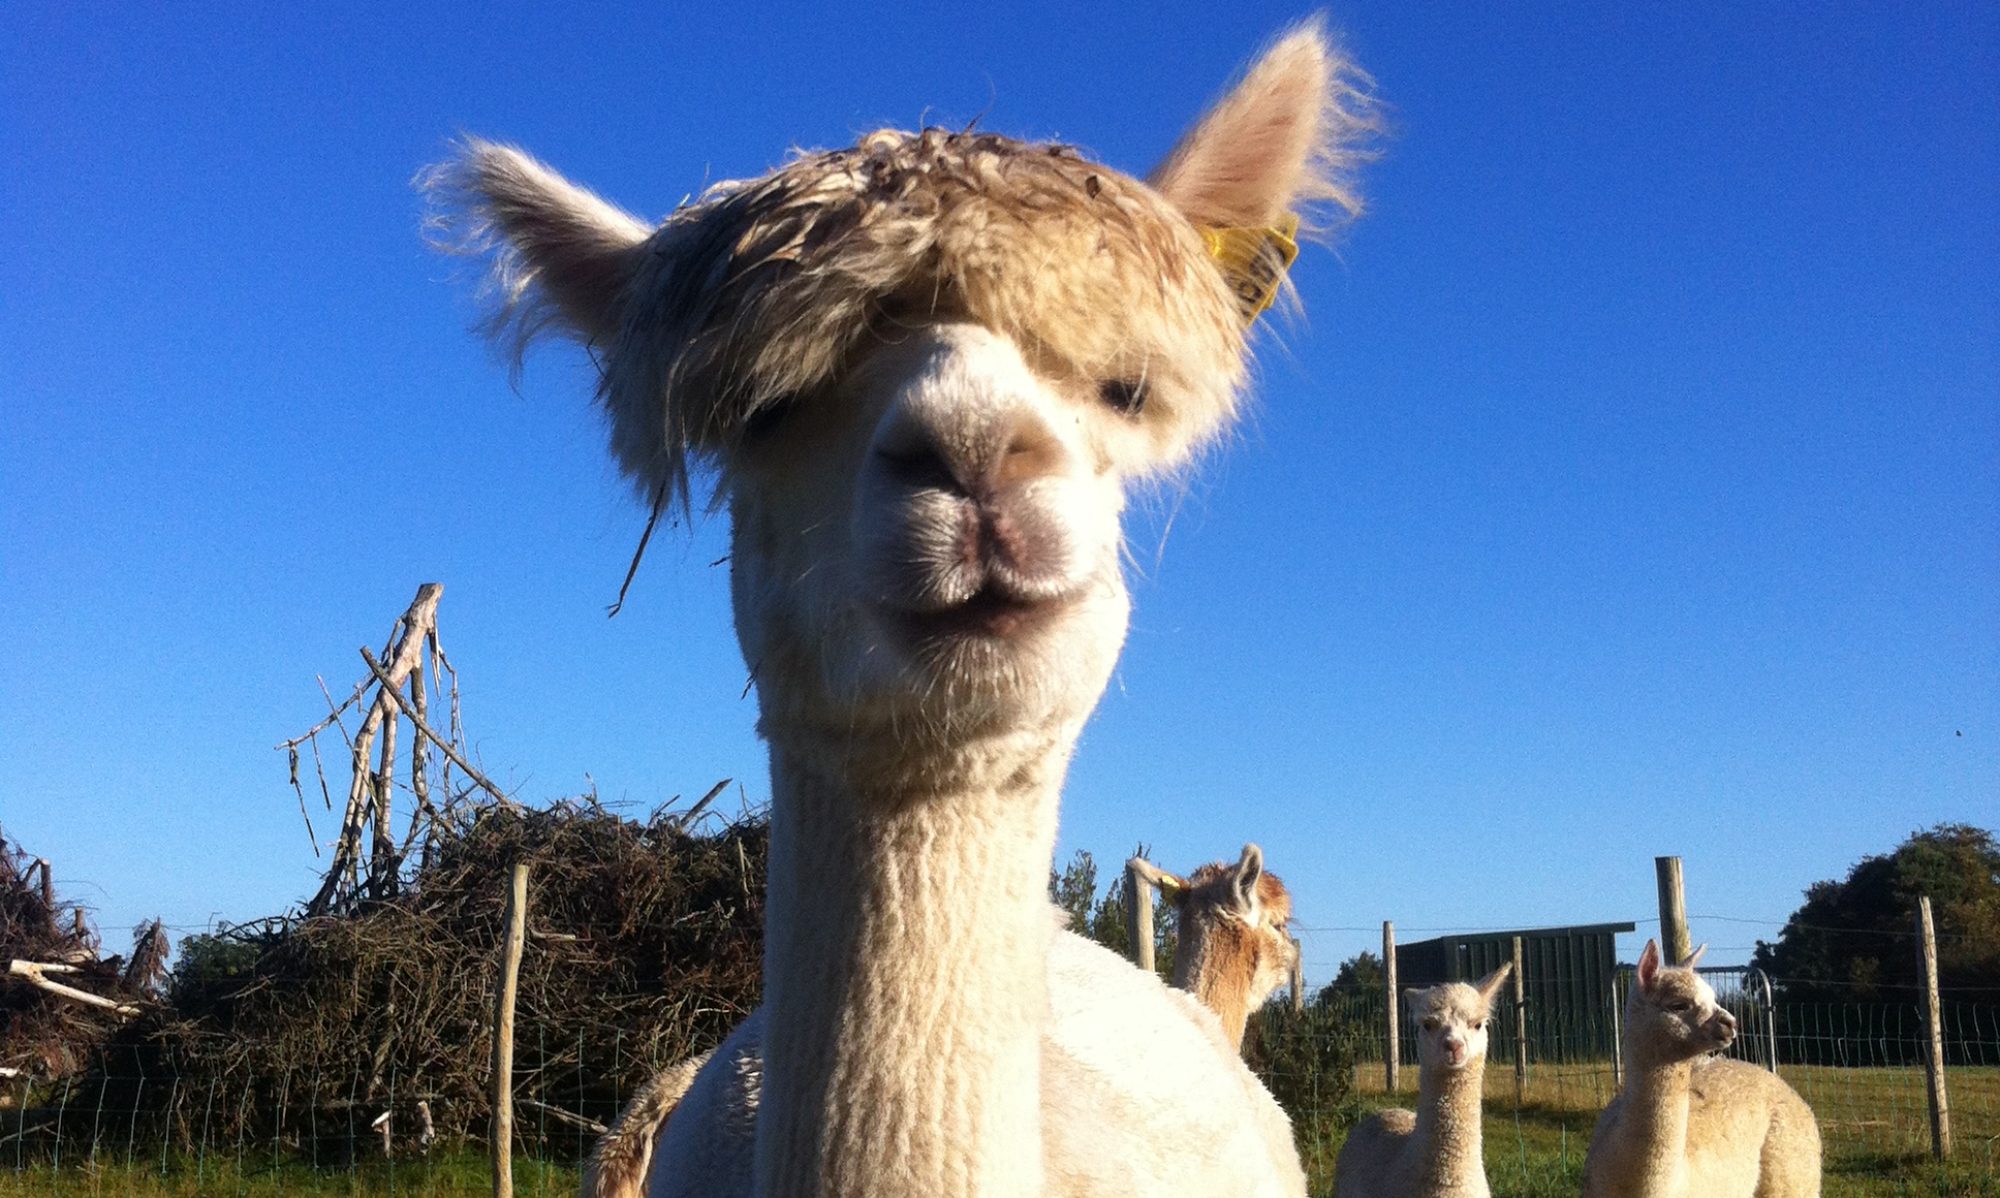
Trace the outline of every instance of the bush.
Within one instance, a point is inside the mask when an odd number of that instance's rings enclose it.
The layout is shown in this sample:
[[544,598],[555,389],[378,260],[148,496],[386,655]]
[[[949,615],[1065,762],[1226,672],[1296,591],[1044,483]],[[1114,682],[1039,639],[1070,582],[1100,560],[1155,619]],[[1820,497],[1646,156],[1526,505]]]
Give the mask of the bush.
[[1331,1177],[1333,1160],[1346,1131],[1360,1115],[1354,1088],[1355,1058],[1360,1029],[1339,1010],[1316,1004],[1294,1013],[1286,1002],[1269,1003],[1252,1015],[1245,1036],[1245,1054],[1249,1064],[1291,1118],[1295,1139],[1309,1177]]

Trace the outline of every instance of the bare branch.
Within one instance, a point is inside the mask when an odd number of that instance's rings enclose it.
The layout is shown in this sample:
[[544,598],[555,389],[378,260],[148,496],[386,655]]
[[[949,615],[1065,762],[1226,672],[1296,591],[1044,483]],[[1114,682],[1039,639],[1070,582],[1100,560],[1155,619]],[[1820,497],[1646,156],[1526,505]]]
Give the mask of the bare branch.
[[370,651],[365,648],[360,652],[374,675],[385,684],[381,692],[410,720],[419,733],[426,737],[482,789],[506,806],[516,806],[512,798],[467,761],[450,742],[439,735],[425,722],[418,719],[398,692],[389,685],[389,676]]
[[76,967],[16,960],[10,961],[8,974],[22,977],[30,984],[63,998],[83,1004],[107,1010],[128,1018],[137,1016],[141,1011],[138,1007],[118,1002],[50,980],[45,975],[50,972],[63,973],[77,972]]

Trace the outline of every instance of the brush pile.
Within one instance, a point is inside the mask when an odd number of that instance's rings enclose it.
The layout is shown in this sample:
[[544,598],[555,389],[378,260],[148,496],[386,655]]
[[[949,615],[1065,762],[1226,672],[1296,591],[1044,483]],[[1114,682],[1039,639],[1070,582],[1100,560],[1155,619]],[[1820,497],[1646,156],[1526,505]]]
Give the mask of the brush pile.
[[[70,1077],[111,1033],[154,999],[169,949],[158,921],[135,928],[135,949],[129,957],[101,957],[99,938],[81,908],[70,908],[58,901],[48,860],[27,854],[0,836],[0,1082],[38,1083]],[[16,1086],[2,1091],[12,1102]]]
[[475,1139],[486,1129],[495,979],[511,865],[530,865],[528,932],[518,985],[515,1047],[517,1125],[526,1140],[559,1156],[586,1150],[596,1131],[656,1068],[712,1047],[757,1004],[760,987],[766,825],[755,817],[695,832],[681,814],[634,823],[585,799],[533,811],[513,804],[461,805],[435,829],[427,859],[392,899],[358,904],[339,915],[272,919],[187,939],[172,975],[168,1006],[130,1024],[108,1044],[72,1106],[116,1112],[115,1134],[146,1142],[263,1144],[336,1164],[416,1136]]

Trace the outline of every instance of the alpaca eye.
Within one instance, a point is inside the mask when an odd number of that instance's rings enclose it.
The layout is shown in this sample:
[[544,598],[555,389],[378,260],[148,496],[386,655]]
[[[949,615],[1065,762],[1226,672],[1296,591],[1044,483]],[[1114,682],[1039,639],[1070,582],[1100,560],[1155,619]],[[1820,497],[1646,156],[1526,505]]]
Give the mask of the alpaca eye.
[[1476,1032],[1483,1030],[1485,1021],[1483,1020],[1476,1020],[1471,1023],[1471,1030]]
[[1144,410],[1148,397],[1148,388],[1144,381],[1119,380],[1115,379],[1102,382],[1099,386],[1099,397],[1106,405],[1127,416],[1137,416]]
[[794,397],[787,396],[780,399],[769,402],[751,412],[742,422],[742,441],[747,444],[754,444],[769,438],[782,423],[794,405]]

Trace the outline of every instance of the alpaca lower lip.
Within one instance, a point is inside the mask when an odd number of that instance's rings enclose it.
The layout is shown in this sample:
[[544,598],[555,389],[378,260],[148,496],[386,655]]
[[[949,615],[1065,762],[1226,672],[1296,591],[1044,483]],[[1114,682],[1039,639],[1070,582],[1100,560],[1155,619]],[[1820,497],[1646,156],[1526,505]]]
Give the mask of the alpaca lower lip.
[[921,639],[975,636],[1005,639],[1021,635],[1044,623],[1066,605],[1059,601],[1028,601],[1014,598],[988,587],[964,603],[934,612],[898,612],[899,622],[909,631]]

